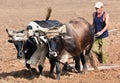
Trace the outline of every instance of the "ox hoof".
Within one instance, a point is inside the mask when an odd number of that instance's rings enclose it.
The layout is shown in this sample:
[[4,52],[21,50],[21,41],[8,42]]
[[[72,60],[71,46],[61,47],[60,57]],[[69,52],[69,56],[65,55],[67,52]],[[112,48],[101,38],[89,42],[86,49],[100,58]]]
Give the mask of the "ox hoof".
[[60,80],[60,74],[58,75],[57,76],[56,80]]
[[53,73],[53,71],[50,71],[49,74],[52,75]]
[[60,80],[60,78],[56,78],[56,80]]
[[40,76],[44,76],[44,73],[42,72],[38,72],[37,75]]
[[84,74],[88,71],[84,70],[83,69],[82,74]]
[[39,78],[40,76],[40,78],[44,77],[44,74],[39,72],[37,72],[36,76],[37,74],[37,78]]
[[84,67],[82,71],[82,72],[84,75],[87,71],[88,70],[87,67]]
[[36,74],[37,72],[38,71],[34,68],[30,68],[29,70],[32,75]]
[[34,68],[31,68],[31,72],[36,72],[38,71]]
[[94,66],[94,70],[97,71],[98,69],[98,67],[96,66]]

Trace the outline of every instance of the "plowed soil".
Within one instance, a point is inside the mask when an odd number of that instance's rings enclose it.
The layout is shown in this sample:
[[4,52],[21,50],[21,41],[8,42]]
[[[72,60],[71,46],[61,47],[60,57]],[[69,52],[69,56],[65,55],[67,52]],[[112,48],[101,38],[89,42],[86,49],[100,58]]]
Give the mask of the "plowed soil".
[[[92,23],[92,14],[95,10],[94,7],[94,3],[98,0],[0,0],[0,83],[27,83],[25,82],[34,83],[120,83],[120,68],[115,68],[107,70],[108,69],[103,70],[93,71],[88,71],[88,72],[84,74],[80,74],[72,72],[70,72],[66,75],[62,74],[60,79],[59,81],[55,79],[56,75],[54,74],[52,78],[49,74],[49,64],[48,60],[46,60],[44,70],[44,76],[39,78],[36,74],[36,70],[34,75],[31,75],[29,71],[25,68],[24,61],[22,60],[17,59],[16,52],[14,45],[7,42],[8,38],[6,31],[5,32],[6,28],[16,30],[25,29],[27,25],[30,21],[37,20],[43,20],[45,19],[46,11],[48,7],[52,7],[52,14],[50,18],[52,20],[58,20],[62,22],[62,23],[66,23],[70,20],[77,17],[83,17],[91,23]],[[104,0],[105,10],[107,12],[110,14],[110,21],[109,30],[117,29],[118,30],[111,31],[109,34],[110,43],[108,51],[109,54],[108,59],[108,63],[106,64],[115,64],[120,65],[120,15],[120,9],[119,4],[120,6],[120,1],[118,0]],[[37,68],[37,66],[32,66],[33,68]],[[100,63],[98,66],[101,65]]]

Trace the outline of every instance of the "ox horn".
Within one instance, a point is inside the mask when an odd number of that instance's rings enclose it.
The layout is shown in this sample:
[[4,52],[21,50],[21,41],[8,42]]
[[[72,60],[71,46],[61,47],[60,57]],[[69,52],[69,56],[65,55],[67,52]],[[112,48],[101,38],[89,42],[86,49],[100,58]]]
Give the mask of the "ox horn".
[[44,20],[48,20],[50,18],[52,10],[50,6],[47,10],[46,19]]
[[65,34],[60,34],[63,39],[71,39],[74,38]]
[[18,31],[10,30],[6,29],[6,31],[9,37],[16,36],[22,37],[26,35],[26,33],[23,33],[23,29],[22,31]]
[[12,37],[13,35],[13,31],[6,29],[6,31],[9,37]]

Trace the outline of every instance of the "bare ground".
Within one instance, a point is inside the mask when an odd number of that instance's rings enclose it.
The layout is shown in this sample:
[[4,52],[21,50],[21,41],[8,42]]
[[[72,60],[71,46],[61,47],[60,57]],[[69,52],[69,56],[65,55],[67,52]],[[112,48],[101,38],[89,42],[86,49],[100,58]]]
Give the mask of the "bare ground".
[[[16,51],[13,45],[8,43],[7,40],[8,39],[7,35],[5,31],[6,28],[17,30],[26,28],[27,25],[30,21],[35,20],[44,20],[46,12],[47,7],[52,7],[52,15],[50,19],[54,20],[52,19],[58,20],[64,23],[66,23],[71,19],[81,16],[88,20],[91,24],[92,22],[92,12],[94,12],[94,3],[98,0],[36,0],[38,1],[32,0],[1,0],[0,3],[0,13],[1,11],[0,18],[0,54],[0,83],[27,83],[25,82],[33,83],[40,83],[38,82],[47,83],[74,83],[120,83],[120,68],[116,68],[108,70],[89,71],[85,74],[82,75],[77,73],[72,72],[67,75],[62,74],[60,79],[59,81],[55,80],[55,77],[50,77],[48,73],[49,69],[49,63],[47,59],[45,63],[44,73],[45,77],[39,77],[36,75],[36,71],[35,70],[35,75],[31,76],[31,75],[27,70],[24,65],[24,63],[22,60],[18,60],[16,57]],[[109,55],[108,60],[109,58],[109,60],[107,64],[116,64],[120,65],[120,30],[110,32],[110,36]],[[105,9],[110,15],[110,23],[109,30],[116,29],[120,29],[120,16],[119,18],[120,13],[119,9],[120,10],[119,6],[120,2],[119,0],[106,0],[104,1],[105,5]],[[32,67],[36,68],[36,65]]]

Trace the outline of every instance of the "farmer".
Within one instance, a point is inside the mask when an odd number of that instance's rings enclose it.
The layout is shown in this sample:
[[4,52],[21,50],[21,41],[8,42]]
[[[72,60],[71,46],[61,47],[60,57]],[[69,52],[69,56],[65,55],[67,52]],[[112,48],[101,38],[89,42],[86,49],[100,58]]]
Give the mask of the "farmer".
[[107,58],[108,54],[107,53],[108,39],[108,32],[109,18],[109,14],[104,11],[104,6],[102,2],[96,2],[94,7],[95,7],[96,12],[93,13],[93,21],[94,31],[95,29],[94,34],[95,38],[93,46],[92,51],[93,54],[97,55],[97,57],[100,63],[107,63]]

